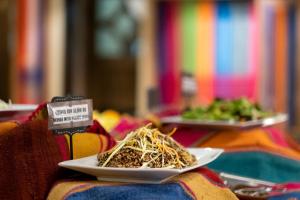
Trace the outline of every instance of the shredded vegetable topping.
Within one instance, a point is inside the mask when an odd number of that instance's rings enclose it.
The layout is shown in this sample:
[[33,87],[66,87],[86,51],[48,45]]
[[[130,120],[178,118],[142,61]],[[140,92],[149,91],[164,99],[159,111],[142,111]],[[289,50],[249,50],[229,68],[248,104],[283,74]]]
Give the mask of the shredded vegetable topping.
[[175,131],[175,129],[167,135],[161,133],[158,129],[154,128],[150,128],[151,124],[140,128],[128,134],[123,141],[119,142],[116,146],[107,152],[102,153],[98,155],[99,166],[104,167],[118,167],[137,168],[141,167],[156,168],[178,168],[180,169],[194,164],[196,160],[194,155],[190,154],[187,150],[170,137]]

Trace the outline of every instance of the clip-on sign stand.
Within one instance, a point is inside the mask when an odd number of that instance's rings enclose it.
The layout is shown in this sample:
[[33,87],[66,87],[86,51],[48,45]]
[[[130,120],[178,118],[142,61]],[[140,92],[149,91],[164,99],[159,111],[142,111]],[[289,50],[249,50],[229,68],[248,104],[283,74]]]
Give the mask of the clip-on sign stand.
[[92,104],[92,100],[82,97],[78,96],[68,96],[66,97],[54,97],[51,102],[47,105],[48,111],[48,124],[49,128],[56,134],[68,134],[69,138],[70,154],[70,159],[73,160],[73,135],[76,133],[81,133],[85,131],[88,126],[92,125],[92,110],[93,112]]

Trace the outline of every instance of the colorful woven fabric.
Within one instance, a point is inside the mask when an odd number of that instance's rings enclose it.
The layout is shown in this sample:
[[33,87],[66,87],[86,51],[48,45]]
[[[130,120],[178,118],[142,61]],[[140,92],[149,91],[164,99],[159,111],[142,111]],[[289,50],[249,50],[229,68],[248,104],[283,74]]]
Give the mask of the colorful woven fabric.
[[289,147],[287,143],[284,139],[284,133],[270,129],[249,129],[251,130],[239,131],[222,131],[215,134],[202,143],[197,146],[202,147],[212,147],[223,148],[229,151],[244,151],[259,150],[268,152],[293,159],[300,160],[300,152],[293,149]]
[[277,183],[290,182],[300,182],[300,160],[289,159],[289,158],[274,154],[269,152],[265,152],[260,150],[247,151],[243,152],[238,151],[232,152],[227,152],[223,153],[220,157],[213,162],[207,166],[213,169],[222,172],[248,177],[265,180]]
[[[40,200],[44,200],[55,181],[68,175],[71,171],[66,171],[58,167],[58,163],[62,161],[70,158],[68,139],[63,135],[55,136],[52,132],[48,130],[48,124],[45,116],[44,107],[39,107],[37,111],[32,114],[29,120],[20,125],[10,122],[0,123],[0,167],[2,175],[0,181],[0,199],[20,199],[29,200],[33,199]],[[74,157],[78,158],[91,155],[105,151],[115,145],[115,141],[96,120],[94,124],[86,130],[87,132],[74,135]]]
[[41,122],[39,121],[33,121],[21,125],[5,133],[0,135],[0,167],[1,171],[0,186],[0,199],[8,199],[6,200],[15,199],[44,199],[55,180],[59,177],[59,170],[57,163],[63,160],[53,134],[48,130],[46,121]]
[[169,200],[167,199],[178,200],[190,200],[194,199],[209,200],[233,200],[237,199],[233,193],[228,188],[224,187],[222,180],[213,172],[205,168],[200,168],[192,172],[189,172],[178,176],[166,183],[160,184],[137,184],[115,183],[110,182],[88,181],[69,180],[58,182],[49,193],[48,200],[75,200],[79,199],[82,200],[87,199],[91,200],[95,199],[111,200],[120,199],[124,200],[153,199]]
[[241,131],[226,131],[210,132],[200,131],[195,128],[180,128],[173,136],[175,139],[186,146],[208,147],[219,148],[224,148],[225,152],[215,161],[208,165],[211,168],[220,171],[248,177],[272,181],[280,183],[290,181],[300,181],[300,151],[291,147],[288,142],[284,133],[274,128],[260,129],[253,129]]

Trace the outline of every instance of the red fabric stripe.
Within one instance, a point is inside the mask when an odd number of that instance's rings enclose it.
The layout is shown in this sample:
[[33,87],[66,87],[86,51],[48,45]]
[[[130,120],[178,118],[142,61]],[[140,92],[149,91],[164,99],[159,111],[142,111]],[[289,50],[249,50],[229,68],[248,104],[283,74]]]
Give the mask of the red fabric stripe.
[[209,134],[209,131],[199,131],[199,129],[195,128],[184,128],[180,129],[180,127],[172,136],[173,140],[174,139],[184,146],[187,147],[193,146],[193,144],[197,143],[204,138]]
[[272,128],[266,128],[265,130],[268,135],[269,135],[273,142],[283,147],[289,147],[289,146],[284,135],[285,135],[284,133],[276,129]]
[[61,155],[64,161],[65,160],[69,160],[70,158],[70,153],[67,140],[66,139],[64,136],[65,135],[58,135],[60,136],[56,136],[55,138],[60,150]]
[[182,181],[178,181],[181,186],[182,184],[182,188],[183,186],[184,188],[188,193],[186,194],[190,194],[188,195],[192,196],[193,199],[196,199],[196,195],[194,194],[193,190],[189,188],[189,186]]

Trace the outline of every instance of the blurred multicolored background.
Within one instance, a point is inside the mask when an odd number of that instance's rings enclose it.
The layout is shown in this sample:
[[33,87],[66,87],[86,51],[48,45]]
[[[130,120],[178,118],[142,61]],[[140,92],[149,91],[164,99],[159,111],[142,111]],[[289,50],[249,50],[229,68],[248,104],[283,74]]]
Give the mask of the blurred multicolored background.
[[[151,111],[167,107],[184,107],[186,103],[186,90],[190,88],[189,97],[193,105],[206,105],[216,97],[229,98],[246,97],[261,104],[264,108],[279,112],[289,113],[289,127],[296,133],[300,124],[300,92],[299,88],[300,62],[299,52],[300,42],[300,2],[293,0],[214,0],[92,0],[88,1],[74,0],[0,0],[0,61],[1,71],[0,98],[6,101],[10,99],[15,103],[38,103],[50,100],[53,96],[66,95],[82,95],[93,99],[95,108],[100,110],[112,109],[142,116]],[[188,77],[190,82],[187,87],[184,80]]]

